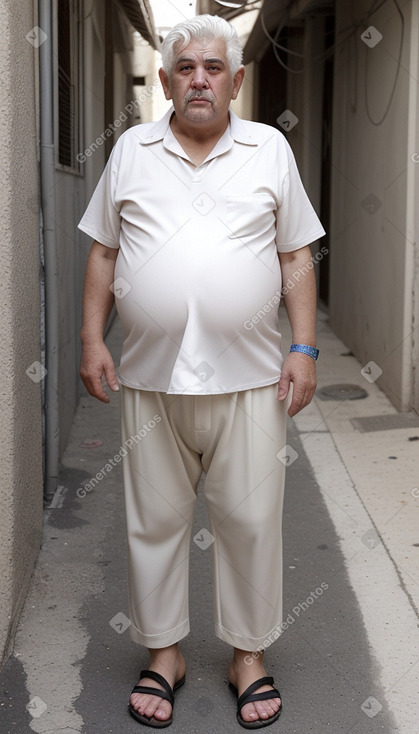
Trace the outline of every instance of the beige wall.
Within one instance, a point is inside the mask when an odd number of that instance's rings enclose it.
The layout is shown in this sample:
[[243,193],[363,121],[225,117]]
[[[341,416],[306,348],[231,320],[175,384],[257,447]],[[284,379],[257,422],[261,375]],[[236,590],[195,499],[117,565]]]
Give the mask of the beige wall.
[[[63,455],[82,386],[79,377],[81,308],[84,271],[91,240],[80,233],[77,225],[105,165],[105,146],[103,142],[86,160],[79,175],[57,167],[55,173],[55,197],[57,228],[56,239],[60,299],[58,304],[59,320],[59,364],[58,387],[60,438],[59,455]],[[83,124],[82,147],[80,153],[84,154],[104,130],[105,76],[104,48],[105,42],[104,18],[96,0],[86,0],[82,33],[81,93],[82,106],[81,111]]]
[[[240,118],[248,120],[255,120],[254,112],[257,99],[257,90],[255,86],[257,78],[257,67],[253,61],[245,66],[245,77],[240,91],[237,100],[232,102],[231,106],[233,110]],[[255,21],[258,13],[256,12],[248,12],[241,15],[237,16],[232,22],[237,31],[242,48],[245,47],[247,39]]]
[[[412,202],[418,202],[417,170],[410,156],[418,150],[417,129],[417,57],[415,69],[411,66],[418,40],[417,18],[412,22],[411,3],[405,2],[402,9],[406,25],[401,62],[395,93],[387,117],[380,125],[374,125],[368,118],[366,102],[375,121],[382,117],[389,101],[396,73],[402,22],[393,3],[386,3],[369,21],[384,37],[374,48],[368,48],[357,32],[336,50],[335,61],[331,246],[330,321],[336,333],[363,363],[374,361],[384,373],[377,382],[399,409],[419,408],[418,395],[413,393],[413,346],[415,327],[413,305],[418,296],[418,275],[415,282],[413,261],[417,254],[417,227]],[[341,37],[344,28],[362,17],[370,3],[358,0],[351,4],[352,16],[346,4],[337,3],[337,39]]]
[[[368,18],[371,5],[367,0],[356,0],[352,3],[336,3],[336,30],[334,60],[333,114],[330,219],[324,223],[330,237],[330,283],[329,315],[332,328],[364,365],[373,361],[382,372],[377,382],[399,410],[419,410],[419,297],[419,255],[418,251],[419,215],[419,25],[419,0],[402,4],[404,38],[399,66],[398,59],[402,27],[400,15],[395,4],[386,3]],[[322,105],[328,90],[323,90],[324,62],[315,59],[321,56],[324,36],[324,17],[306,14],[292,30],[288,48],[302,56],[287,58],[291,68],[304,68],[303,74],[287,74],[287,106],[298,118],[298,124],[287,134],[312,204],[320,211],[322,162]],[[360,35],[370,25],[383,36],[372,49],[364,43]],[[388,113],[381,124],[375,124],[383,115],[390,100]],[[393,99],[393,84],[398,72]],[[262,95],[263,79],[259,80]]]
[[2,268],[0,306],[1,339],[0,374],[2,414],[0,424],[0,566],[1,589],[0,614],[0,662],[8,655],[41,541],[42,511],[42,466],[41,383],[29,378],[25,371],[35,362],[40,362],[39,251],[39,211],[35,85],[35,49],[24,36],[36,25],[30,3],[16,3],[12,0],[4,0],[0,6],[0,22],[2,30],[2,42],[0,46],[0,112],[2,139],[0,205],[0,240]]
[[160,115],[155,110],[157,96],[163,97],[163,95],[158,77],[158,70],[161,65],[161,59],[160,54],[144,41],[138,33],[134,35],[133,70],[134,76],[145,78],[145,85],[134,87],[134,96],[138,106],[132,124],[149,122],[157,119]]
[[[59,401],[60,423],[60,457],[65,448],[80,393],[84,389],[79,378],[81,309],[85,265],[92,240],[76,228],[106,164],[106,144],[95,145],[92,155],[87,156],[80,175],[56,169],[57,253],[60,297],[59,310],[60,318]],[[102,0],[86,0],[82,35],[83,53],[81,80],[83,133],[82,153],[103,134],[106,126],[104,110],[105,100],[105,26]],[[135,108],[130,115],[125,110],[127,104],[133,102],[132,75],[132,28],[121,11],[115,6],[113,20],[116,48],[113,57],[114,74],[113,115],[112,124],[116,123],[113,141],[130,125],[136,113]]]
[[[0,49],[0,107],[2,138],[0,213],[2,268],[0,308],[1,337],[0,374],[2,417],[0,424],[0,458],[2,469],[0,484],[0,577],[2,581],[0,604],[0,665],[10,652],[15,632],[41,542],[43,501],[41,381],[37,380],[37,366],[32,368],[34,381],[25,372],[34,363],[40,364],[40,207],[38,57],[38,48],[24,37],[38,24],[35,11],[38,3],[16,3],[11,0],[4,0],[0,7],[2,42]],[[80,350],[81,296],[85,263],[91,240],[76,228],[105,165],[105,145],[101,145],[86,161],[80,176],[57,165],[55,171],[56,239],[59,301],[47,306],[59,314],[59,362],[58,389],[60,456],[65,448],[81,386],[78,374]],[[83,21],[82,98],[83,139],[80,154],[105,131],[105,48],[103,6],[100,0],[85,0]],[[128,102],[132,102],[131,68],[132,30],[124,16],[120,15],[114,60],[114,111],[116,120]],[[115,131],[115,138],[132,123],[135,110]]]

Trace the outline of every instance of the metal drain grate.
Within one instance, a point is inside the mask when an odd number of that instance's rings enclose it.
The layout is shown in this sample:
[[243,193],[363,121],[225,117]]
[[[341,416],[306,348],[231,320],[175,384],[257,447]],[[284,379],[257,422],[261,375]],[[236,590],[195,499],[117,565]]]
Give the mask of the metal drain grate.
[[358,418],[351,419],[351,423],[355,428],[361,432],[370,432],[384,430],[406,429],[413,428],[419,428],[419,416],[409,413],[402,413],[400,414],[393,414],[381,415]]
[[316,394],[321,400],[354,400],[366,398],[368,395],[367,391],[358,385],[352,384],[336,384],[334,385],[326,386],[319,389]]

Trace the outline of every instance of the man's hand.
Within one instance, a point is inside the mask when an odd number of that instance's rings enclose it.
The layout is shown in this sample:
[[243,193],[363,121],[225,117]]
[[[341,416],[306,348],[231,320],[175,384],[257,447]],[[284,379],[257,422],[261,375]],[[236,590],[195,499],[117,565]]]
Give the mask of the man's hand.
[[278,386],[278,401],[284,401],[288,395],[291,382],[293,387],[291,404],[288,411],[290,417],[294,416],[310,403],[313,397],[317,384],[316,369],[315,362],[311,356],[296,352],[292,352],[287,357],[282,368],[281,377]]
[[110,399],[104,390],[102,382],[102,375],[111,389],[115,392],[119,390],[119,386],[112,357],[103,341],[92,344],[83,345],[80,372],[82,380],[89,394],[105,403],[109,403]]
[[[292,344],[302,344],[315,347],[316,343],[316,285],[313,265],[309,245],[295,251],[284,253],[279,253],[279,257],[283,281],[286,285],[284,300],[292,331]],[[285,360],[282,370],[278,388],[278,400],[282,401],[286,399],[292,382],[292,400],[288,412],[291,417],[295,415],[311,402],[317,383],[315,362],[311,356],[300,352],[290,352]]]

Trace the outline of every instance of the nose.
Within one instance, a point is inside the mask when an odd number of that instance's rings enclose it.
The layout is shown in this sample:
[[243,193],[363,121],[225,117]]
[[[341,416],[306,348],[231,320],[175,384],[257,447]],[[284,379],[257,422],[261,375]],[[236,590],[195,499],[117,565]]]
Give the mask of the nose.
[[206,70],[202,66],[197,66],[194,71],[193,77],[191,82],[191,86],[195,89],[207,89],[209,86],[207,79]]

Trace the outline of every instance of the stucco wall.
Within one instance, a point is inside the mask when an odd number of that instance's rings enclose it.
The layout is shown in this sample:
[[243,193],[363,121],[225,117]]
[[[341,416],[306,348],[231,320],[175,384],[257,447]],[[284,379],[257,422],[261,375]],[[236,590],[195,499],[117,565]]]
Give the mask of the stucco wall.
[[[66,446],[74,414],[80,394],[84,389],[79,378],[81,309],[84,272],[88,251],[85,239],[76,227],[85,209],[86,201],[97,182],[105,164],[105,144],[102,144],[86,162],[80,175],[57,168],[55,172],[55,198],[57,225],[56,242],[60,299],[58,304],[59,322],[59,360],[58,389],[60,432],[59,453],[61,457]],[[104,56],[105,33],[103,13],[98,12],[97,2],[92,0],[86,4],[81,39],[83,46],[81,62],[81,113],[83,128],[80,155],[84,153],[103,131],[105,95],[104,84],[105,73]]]
[[62,455],[66,446],[79,396],[78,368],[80,356],[80,346],[81,292],[85,257],[78,247],[78,236],[75,232],[76,224],[83,210],[84,203],[81,191],[81,179],[69,173],[63,173],[56,171],[56,207],[57,221],[56,238],[59,290],[58,312],[59,316],[59,358],[58,395],[60,434],[59,454]]
[[[81,350],[80,335],[82,304],[82,293],[85,265],[92,240],[76,228],[105,166],[106,160],[106,144],[93,147],[93,154],[87,156],[80,175],[57,169],[55,176],[55,195],[57,219],[57,229],[56,238],[60,300],[59,305],[60,328],[59,371],[60,457],[65,449],[78,399],[85,390],[79,378],[79,367]],[[81,74],[82,120],[83,128],[82,155],[105,131],[105,22],[101,0],[89,0],[85,6],[82,39],[83,48]],[[133,100],[131,60],[132,38],[132,29],[124,15],[117,11],[113,21],[118,23],[118,28],[114,27],[116,50],[114,54],[114,88],[112,124],[121,120],[120,127],[115,127],[115,140],[131,124],[131,117],[125,120],[125,106]]]
[[38,171],[36,145],[35,64],[35,49],[25,37],[35,24],[31,4],[4,0],[0,6],[0,20],[3,41],[0,45],[0,113],[2,137],[2,154],[0,158],[0,240],[2,268],[0,306],[1,339],[0,362],[1,405],[0,438],[0,567],[1,589],[0,614],[0,657],[4,660],[10,651],[14,630],[17,624],[41,541],[42,513],[42,445],[41,422],[41,383],[36,379],[41,375],[36,365],[31,369],[35,382],[25,372],[35,362],[40,363],[39,240]]
[[[330,318],[332,326],[337,334],[363,363],[374,361],[383,372],[378,383],[398,408],[406,410],[413,406],[412,377],[413,304],[412,257],[414,233],[408,233],[407,218],[407,202],[414,193],[408,185],[409,170],[413,165],[409,137],[409,104],[412,80],[409,73],[411,44],[411,2],[403,3],[404,33],[400,67],[393,97],[387,115],[381,124],[374,124],[369,117],[378,123],[383,116],[390,101],[397,70],[402,27],[401,18],[394,4],[387,3],[344,43],[338,47],[335,57],[331,247]],[[354,20],[358,21],[371,4],[359,0],[350,4],[337,3],[337,41],[348,34],[348,28]],[[360,37],[367,26],[373,26],[372,42],[378,38],[377,31],[383,37],[371,48]]]

